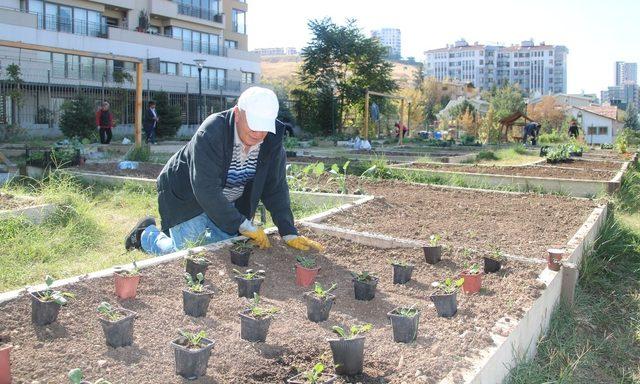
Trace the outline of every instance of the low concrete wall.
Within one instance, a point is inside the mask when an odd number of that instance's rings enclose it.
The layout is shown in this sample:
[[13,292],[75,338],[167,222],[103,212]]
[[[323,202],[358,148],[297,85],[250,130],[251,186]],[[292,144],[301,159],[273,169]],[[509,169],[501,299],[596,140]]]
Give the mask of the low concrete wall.
[[43,204],[34,206],[9,210],[0,210],[0,219],[5,219],[21,217],[26,219],[30,221],[35,224],[40,224],[54,212],[56,208],[55,205],[49,204]]

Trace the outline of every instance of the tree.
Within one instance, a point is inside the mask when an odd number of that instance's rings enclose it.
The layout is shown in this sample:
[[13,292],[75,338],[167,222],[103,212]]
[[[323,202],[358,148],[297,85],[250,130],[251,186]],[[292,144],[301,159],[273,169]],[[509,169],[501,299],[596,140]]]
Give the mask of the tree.
[[[405,116],[403,116],[403,121],[408,121],[409,127],[414,130],[418,129],[423,127],[424,121],[424,112],[425,110],[422,95],[419,89],[401,89],[400,94],[406,98],[405,109]],[[409,102],[411,105],[411,109],[409,112]]]
[[[312,34],[312,40],[302,51],[303,62],[299,75],[304,86],[311,92],[316,93],[323,104],[329,103],[329,109],[325,106],[323,110],[331,110],[331,95],[337,95],[336,112],[338,130],[341,132],[348,108],[359,104],[363,104],[365,89],[388,93],[397,89],[397,85],[391,76],[393,64],[386,61],[387,49],[380,44],[377,39],[364,36],[356,24],[355,20],[347,20],[346,25],[342,26],[333,23],[329,17],[321,20],[311,20],[308,24]],[[319,116],[326,120],[319,123],[324,126],[331,126],[331,112],[327,116],[325,112]]]
[[468,112],[473,113],[476,111],[475,107],[469,101],[465,99],[459,104],[450,109],[449,115],[452,119],[456,119],[462,115],[463,115]]
[[90,139],[94,137],[96,132],[95,115],[95,109],[93,103],[85,93],[78,93],[71,99],[64,101],[61,107],[59,127],[63,134],[68,138]]
[[157,134],[158,138],[168,138],[175,137],[182,123],[181,108],[177,105],[170,105],[168,95],[165,91],[154,92],[154,98],[156,102],[156,110],[158,115]]
[[557,132],[561,130],[564,122],[566,120],[566,116],[557,103],[555,98],[551,96],[544,96],[539,103],[528,106],[528,116],[535,121],[540,123],[542,127],[542,132],[547,133]]
[[416,68],[413,79],[414,87],[416,89],[420,89],[425,80],[424,71],[424,65],[423,63],[419,63]]
[[490,105],[486,115],[479,123],[478,132],[478,136],[480,140],[484,143],[498,143],[500,139],[500,130],[499,125],[494,108]]
[[525,104],[523,96],[517,85],[509,85],[497,89],[490,101],[490,105],[494,108],[496,122],[499,121],[517,112],[525,112]]
[[20,125],[20,119],[21,109],[23,102],[24,96],[21,87],[23,81],[21,77],[21,69],[19,65],[13,63],[7,66],[6,71],[8,79],[8,83],[10,87],[8,94],[10,96],[13,108],[13,119],[12,123],[16,125]]
[[475,122],[475,114],[471,110],[467,109],[464,114],[463,113],[459,119],[460,124],[465,132],[469,135],[477,137],[477,128]]
[[624,128],[628,128],[637,132],[640,128],[640,123],[638,119],[638,112],[636,107],[633,102],[630,102],[627,107],[624,119]]

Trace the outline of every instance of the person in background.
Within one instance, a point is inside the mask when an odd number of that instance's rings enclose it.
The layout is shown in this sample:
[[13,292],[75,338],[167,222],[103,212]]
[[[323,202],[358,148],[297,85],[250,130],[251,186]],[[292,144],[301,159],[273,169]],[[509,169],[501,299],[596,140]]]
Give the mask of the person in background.
[[570,138],[572,138],[577,139],[579,135],[579,128],[575,119],[572,119],[569,128],[569,134]]
[[156,139],[157,126],[159,119],[156,109],[156,103],[153,101],[149,101],[147,110],[146,111],[143,125],[146,135],[146,143],[157,144]]
[[107,101],[104,101],[100,109],[96,113],[96,126],[99,131],[100,139],[101,144],[110,144],[112,137],[112,129],[114,126],[114,122],[113,115],[109,109],[110,105]]

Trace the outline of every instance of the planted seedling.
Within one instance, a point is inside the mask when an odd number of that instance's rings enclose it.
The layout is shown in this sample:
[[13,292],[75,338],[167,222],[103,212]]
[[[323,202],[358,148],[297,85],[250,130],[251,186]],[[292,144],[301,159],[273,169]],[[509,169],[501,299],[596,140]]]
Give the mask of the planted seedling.
[[505,260],[505,257],[503,253],[500,249],[496,248],[488,255],[484,257],[486,257],[493,260],[501,262]]
[[97,310],[103,317],[109,321],[114,322],[123,318],[124,316],[115,308],[109,303],[102,301],[97,308]]
[[255,318],[261,318],[269,316],[276,313],[280,310],[275,307],[266,308],[260,306],[260,294],[254,293],[253,299],[249,300],[249,307],[251,316]]
[[434,247],[438,246],[441,239],[441,236],[438,234],[433,234],[435,235],[431,235],[429,241],[429,246]]
[[243,273],[236,269],[232,269],[236,277],[241,278],[247,280],[253,280],[263,278],[265,277],[266,273],[264,270],[259,270],[255,271],[252,269],[248,269]]
[[242,253],[248,251],[250,251],[256,246],[248,240],[238,240],[233,243],[232,250]]
[[464,278],[460,278],[456,280],[450,279],[452,278],[448,278],[441,282],[437,282],[433,285],[440,291],[441,291],[446,294],[450,294],[454,293],[461,287],[464,282]]
[[303,256],[296,256],[296,261],[304,268],[308,269],[312,269],[316,268],[316,262],[315,258],[311,257]]
[[412,306],[408,307],[402,307],[397,309],[394,313],[401,316],[411,318],[415,316],[419,311],[415,306],[418,304],[413,304]]
[[410,266],[408,265],[410,264],[403,260],[391,259],[389,259],[389,263],[392,265],[403,267],[405,267]]
[[206,331],[202,330],[196,333],[189,332],[180,330],[179,333],[183,337],[182,341],[183,343],[182,345],[190,349],[199,349],[205,346],[205,342],[204,344],[203,341],[207,336]]
[[185,273],[184,276],[186,282],[190,291],[196,293],[202,293],[204,290],[204,277],[202,273],[197,273],[195,281],[193,278],[190,273]]
[[185,258],[197,264],[201,265],[205,265],[209,264],[209,260],[207,259],[203,256],[201,256],[198,254],[189,253]]
[[324,364],[320,363],[316,363],[313,368],[304,375],[304,378],[308,384],[318,384],[320,379],[322,378],[325,368]]
[[119,268],[114,272],[116,273],[123,277],[129,277],[138,276],[140,273],[139,269],[135,260],[132,263],[133,268],[129,269],[125,269]]
[[334,282],[331,286],[331,287],[325,290],[320,284],[316,282],[314,286],[314,295],[319,298],[325,300],[328,295],[331,292],[336,289],[337,286]]
[[476,263],[474,263],[470,265],[468,264],[470,263],[466,262],[464,264],[466,274],[475,275],[480,273],[480,266]]
[[[85,381],[84,380],[84,376],[82,371],[79,367],[74,369],[70,370],[68,374],[68,378],[72,384],[76,384],[89,383]],[[112,383],[102,378],[101,378],[96,381],[92,384],[110,384]]]
[[373,327],[371,323],[367,323],[359,326],[357,325],[351,325],[348,334],[345,329],[339,326],[333,326],[331,330],[340,337],[344,339],[352,339],[359,335],[370,331]]
[[355,280],[359,281],[360,282],[370,282],[376,280],[376,276],[367,271],[364,271],[359,273],[351,272],[351,273]]
[[67,298],[75,298],[75,295],[71,293],[55,290],[54,291],[51,287],[55,280],[49,275],[46,275],[45,281],[47,288],[43,291],[38,292],[37,296],[41,301],[46,302],[55,302],[60,305],[64,305],[68,302]]

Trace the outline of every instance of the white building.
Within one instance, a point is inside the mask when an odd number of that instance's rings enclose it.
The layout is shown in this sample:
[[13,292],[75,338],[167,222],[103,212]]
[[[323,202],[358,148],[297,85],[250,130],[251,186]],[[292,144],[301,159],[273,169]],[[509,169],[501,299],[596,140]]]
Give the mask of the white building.
[[615,86],[622,86],[630,83],[637,84],[637,63],[626,62],[620,61],[615,62]]
[[614,142],[616,136],[622,131],[624,124],[618,118],[618,108],[614,106],[588,106],[584,107],[570,107],[569,112],[580,124],[583,130],[582,134],[586,142],[590,144],[609,144]]
[[[200,117],[232,105],[241,92],[260,78],[260,57],[247,51],[248,41],[246,15],[248,8],[246,0],[52,0],[0,0],[0,40],[11,41],[63,49],[71,49],[89,53],[119,55],[139,58],[144,61],[143,83],[145,101],[153,97],[153,91],[167,91],[172,104],[180,105],[185,125],[198,125]],[[39,129],[45,134],[57,134],[57,117],[55,110],[64,100],[79,90],[91,92],[96,101],[116,86],[114,77],[116,73],[128,72],[136,76],[131,63],[88,56],[0,47],[0,79],[6,79],[5,69],[12,64],[19,65],[24,83],[25,101],[19,113],[5,94],[0,94],[0,124],[12,123],[17,117],[22,127],[35,131]],[[120,85],[125,91],[122,109],[116,115],[122,132],[130,132],[133,124],[133,95],[134,83],[126,82]],[[41,110],[54,115],[43,120]],[[201,71],[195,60],[201,61]],[[199,98],[199,85],[203,96]]]
[[371,32],[371,36],[378,39],[382,45],[388,48],[388,54],[390,58],[395,59],[399,59],[402,57],[401,50],[401,30],[393,28],[383,28],[378,30],[374,30]]
[[298,50],[293,47],[276,47],[274,48],[258,48],[253,50],[252,52],[258,54],[263,57],[266,56],[293,56],[298,55]]
[[558,93],[566,93],[567,87],[567,71],[566,58],[568,51],[565,46],[548,45],[543,42],[537,45],[532,40],[524,41],[520,44],[507,47],[496,45],[484,45],[477,43],[470,45],[463,39],[443,48],[426,51],[424,68],[426,77],[433,77],[440,81],[448,79],[472,83],[477,89],[486,90],[505,84],[519,84],[521,89],[527,94],[540,95]]

